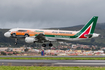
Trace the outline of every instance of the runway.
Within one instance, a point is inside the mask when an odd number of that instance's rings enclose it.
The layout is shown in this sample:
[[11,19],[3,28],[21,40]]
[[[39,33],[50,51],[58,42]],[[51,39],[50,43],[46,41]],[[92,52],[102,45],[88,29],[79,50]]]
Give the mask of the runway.
[[105,60],[0,60],[0,65],[11,66],[105,66]]

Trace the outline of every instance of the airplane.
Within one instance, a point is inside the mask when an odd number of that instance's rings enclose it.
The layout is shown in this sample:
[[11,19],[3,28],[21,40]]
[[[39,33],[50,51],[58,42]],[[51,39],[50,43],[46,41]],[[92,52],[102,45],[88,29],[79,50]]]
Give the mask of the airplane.
[[71,31],[61,30],[57,29],[59,30],[44,29],[32,29],[18,28],[14,28],[9,30],[8,32],[4,33],[4,36],[7,37],[15,38],[16,41],[15,41],[17,45],[17,40],[20,38],[24,38],[26,43],[43,43],[42,46],[45,47],[46,47],[46,44],[44,43],[49,42],[49,47],[51,47],[54,45],[50,42],[57,41],[74,41],[79,40],[88,39],[96,37],[97,37],[101,34],[94,33],[95,27],[97,22],[98,16],[93,16],[90,20],[81,30],[77,31]]

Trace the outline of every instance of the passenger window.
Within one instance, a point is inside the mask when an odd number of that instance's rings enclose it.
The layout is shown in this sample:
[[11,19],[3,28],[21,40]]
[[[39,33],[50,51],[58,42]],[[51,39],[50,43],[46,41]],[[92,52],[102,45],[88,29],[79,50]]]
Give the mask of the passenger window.
[[26,32],[28,30],[18,30],[18,32]]

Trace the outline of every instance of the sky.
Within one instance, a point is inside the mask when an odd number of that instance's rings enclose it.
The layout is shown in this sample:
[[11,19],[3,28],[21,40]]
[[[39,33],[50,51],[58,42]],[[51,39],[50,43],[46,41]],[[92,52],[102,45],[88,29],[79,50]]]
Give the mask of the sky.
[[65,27],[69,27],[83,24],[84,25],[94,16],[99,16],[98,23],[105,23],[105,0],[0,0],[0,28],[37,28],[35,29],[42,28],[48,28]]

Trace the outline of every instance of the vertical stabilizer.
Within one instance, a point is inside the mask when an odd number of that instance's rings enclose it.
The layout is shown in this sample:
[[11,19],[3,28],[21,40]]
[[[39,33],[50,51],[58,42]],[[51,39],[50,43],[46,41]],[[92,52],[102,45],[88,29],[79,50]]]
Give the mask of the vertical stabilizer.
[[94,33],[95,27],[97,22],[98,16],[95,16],[82,28],[75,36],[79,38],[88,38],[86,37],[91,38],[93,33]]

